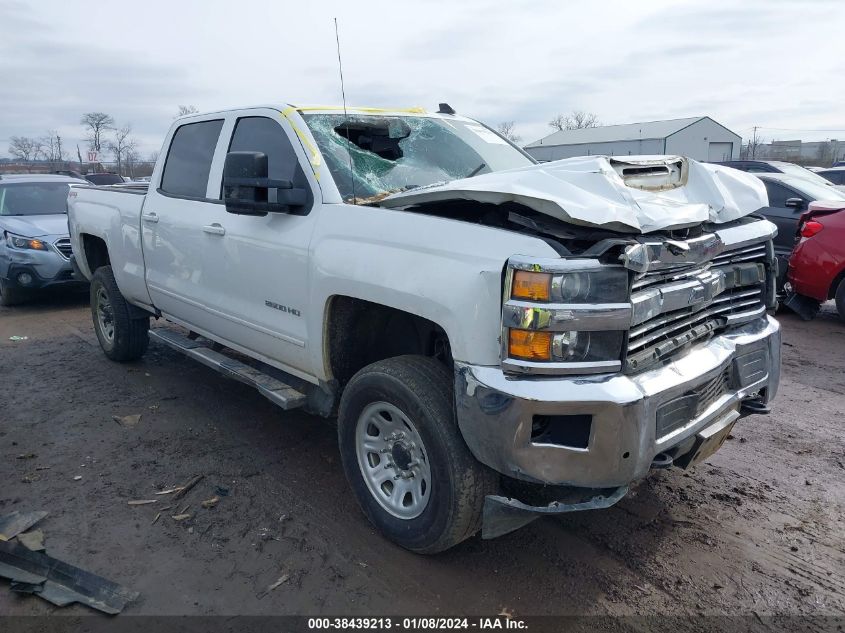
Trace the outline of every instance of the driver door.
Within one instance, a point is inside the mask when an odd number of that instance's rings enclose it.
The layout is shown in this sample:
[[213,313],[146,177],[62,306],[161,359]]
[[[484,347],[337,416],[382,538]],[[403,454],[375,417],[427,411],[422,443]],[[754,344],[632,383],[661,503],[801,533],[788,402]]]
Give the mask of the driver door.
[[[314,192],[319,191],[310,169],[302,169],[308,163],[293,132],[276,110],[256,109],[240,114],[226,127],[232,130],[227,151],[251,151],[267,154],[270,179],[289,180],[308,191],[305,208],[296,208],[296,213],[269,213],[263,217],[228,213],[216,214],[215,231],[206,234],[206,248],[203,255],[202,278],[209,307],[217,316],[217,330],[227,340],[275,365],[299,375],[313,374],[308,347],[307,313],[309,278],[309,247],[314,225]],[[218,194],[222,191],[222,171],[217,171],[215,187]]]

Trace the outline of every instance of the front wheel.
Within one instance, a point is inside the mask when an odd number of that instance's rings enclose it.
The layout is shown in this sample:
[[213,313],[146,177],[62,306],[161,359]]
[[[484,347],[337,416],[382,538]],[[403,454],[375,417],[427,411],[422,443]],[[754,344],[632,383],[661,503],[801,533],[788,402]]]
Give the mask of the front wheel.
[[453,398],[453,376],[447,367],[435,359],[417,356],[403,356],[377,362],[359,371],[348,384],[341,400],[338,421],[340,452],[344,470],[359,504],[368,518],[387,538],[412,551],[429,554],[446,550],[476,533],[480,527],[484,497],[496,490],[497,475],[474,458],[465,444],[455,421]]
[[105,355],[112,360],[122,362],[135,360],[141,357],[148,347],[149,318],[133,318],[129,305],[119,291],[110,265],[97,269],[92,278],[90,288],[90,303],[95,332]]

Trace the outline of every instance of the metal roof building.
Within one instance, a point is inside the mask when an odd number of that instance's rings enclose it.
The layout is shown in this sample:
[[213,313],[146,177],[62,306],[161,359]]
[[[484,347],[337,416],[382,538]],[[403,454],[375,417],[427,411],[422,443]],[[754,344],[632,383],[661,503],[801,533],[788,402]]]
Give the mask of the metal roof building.
[[524,149],[537,160],[548,161],[576,156],[595,155],[607,155],[616,156],[666,154],[686,156],[701,161],[719,161],[739,158],[742,138],[708,116],[697,117],[558,131],[527,145]]

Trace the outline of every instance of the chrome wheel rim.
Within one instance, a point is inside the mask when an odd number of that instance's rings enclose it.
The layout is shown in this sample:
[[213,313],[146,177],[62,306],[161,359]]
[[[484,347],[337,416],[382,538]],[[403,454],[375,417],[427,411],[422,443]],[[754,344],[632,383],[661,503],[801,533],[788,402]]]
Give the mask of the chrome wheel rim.
[[98,327],[105,340],[109,343],[113,343],[114,337],[114,312],[110,301],[104,289],[105,288],[99,287],[96,293],[96,311]]
[[411,421],[400,409],[386,402],[376,402],[367,406],[358,418],[355,436],[358,465],[363,478],[371,494],[383,509],[397,518],[408,520],[418,517],[425,509],[431,495],[432,482],[428,453],[417,430]]

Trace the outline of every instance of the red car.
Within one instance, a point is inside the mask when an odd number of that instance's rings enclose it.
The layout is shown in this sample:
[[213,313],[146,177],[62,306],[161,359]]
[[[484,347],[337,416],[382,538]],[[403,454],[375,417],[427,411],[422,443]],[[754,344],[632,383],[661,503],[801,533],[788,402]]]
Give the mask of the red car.
[[796,312],[803,318],[809,320],[818,312],[821,303],[835,298],[839,314],[845,321],[845,203],[838,201],[833,202],[818,201],[810,203],[808,210],[800,218],[796,245],[789,260],[788,279],[791,285],[791,290],[785,304]]

